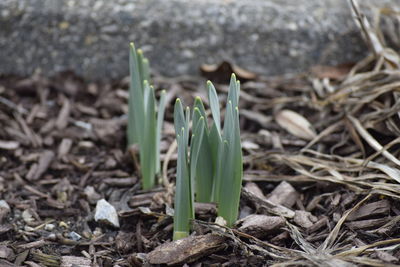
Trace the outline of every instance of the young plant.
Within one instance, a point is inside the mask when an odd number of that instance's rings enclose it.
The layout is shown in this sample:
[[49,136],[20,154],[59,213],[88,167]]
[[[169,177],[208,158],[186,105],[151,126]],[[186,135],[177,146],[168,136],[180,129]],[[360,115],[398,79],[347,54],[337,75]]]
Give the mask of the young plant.
[[238,101],[239,97],[240,84],[233,73],[230,83],[225,114],[224,127],[222,132],[218,96],[214,87],[211,82],[207,83],[209,99],[213,123],[210,129],[206,122],[207,118],[203,104],[200,98],[195,99],[192,117],[192,137],[190,141],[190,157],[188,157],[189,131],[189,120],[190,113],[188,107],[184,116],[181,100],[177,99],[174,112],[174,119],[176,135],[178,146],[178,155],[175,204],[174,231],[174,239],[179,239],[189,234],[189,219],[194,218],[193,205],[195,197],[198,202],[208,202],[215,201],[218,205],[218,215],[224,218],[229,227],[237,220],[240,197],[241,185],[243,173],[239,121]]
[[176,240],[188,236],[190,228],[190,219],[194,218],[194,171],[196,168],[201,143],[203,135],[204,121],[204,117],[199,117],[193,132],[190,142],[190,157],[188,157],[190,111],[189,107],[186,108],[185,114],[179,97],[176,101],[174,109],[174,121],[176,136],[178,147],[178,154],[176,178],[175,207],[174,220],[174,232],[173,239]]
[[213,153],[212,157],[216,159],[214,173],[213,189],[212,198],[218,205],[218,215],[224,218],[229,227],[237,220],[239,205],[242,179],[243,175],[242,154],[241,147],[238,104],[240,87],[240,82],[236,80],[236,76],[232,74],[230,82],[228,96],[226,106],[223,132],[221,132],[220,114],[218,97],[215,88],[211,82],[207,82],[210,107],[214,123],[210,134]]
[[136,50],[132,42],[130,45],[130,56],[129,60],[130,68],[130,82],[128,108],[128,125],[127,130],[128,146],[139,144],[140,166],[142,181],[142,188],[146,190],[152,188],[155,184],[155,176],[160,170],[160,163],[159,148],[161,136],[162,125],[165,107],[165,91],[161,91],[160,102],[156,113],[157,102],[155,96],[154,89],[149,83],[149,62],[140,49]]

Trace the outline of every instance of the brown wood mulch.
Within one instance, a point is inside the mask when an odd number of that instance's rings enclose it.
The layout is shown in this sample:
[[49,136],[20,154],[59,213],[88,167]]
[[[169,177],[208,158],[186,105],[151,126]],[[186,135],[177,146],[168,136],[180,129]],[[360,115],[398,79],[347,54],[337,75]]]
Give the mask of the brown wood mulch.
[[[239,69],[243,79],[240,103],[242,140],[244,160],[244,177],[239,220],[233,229],[216,223],[216,206],[210,203],[197,203],[192,236],[177,242],[171,242],[172,233],[173,191],[176,157],[172,119],[172,104],[178,95],[186,105],[191,105],[194,95],[199,95],[207,103],[205,79],[187,76],[174,78],[153,77],[154,87],[167,89],[167,106],[162,145],[163,172],[158,187],[151,191],[141,191],[138,174],[131,156],[136,150],[126,150],[127,95],[128,79],[112,83],[88,83],[68,71],[47,79],[38,72],[30,77],[0,77],[0,266],[139,266],[144,264],[250,266],[395,266],[400,264],[400,163],[399,159],[400,113],[400,59],[398,53],[373,39],[375,33],[358,13],[366,39],[370,41],[371,55],[356,64],[331,67],[317,65],[308,73],[265,78]],[[118,210],[120,228],[114,228],[94,220],[95,203],[104,198]],[[218,81],[228,80],[229,74],[218,68],[205,67],[202,74]],[[216,84],[224,102],[227,84]]]

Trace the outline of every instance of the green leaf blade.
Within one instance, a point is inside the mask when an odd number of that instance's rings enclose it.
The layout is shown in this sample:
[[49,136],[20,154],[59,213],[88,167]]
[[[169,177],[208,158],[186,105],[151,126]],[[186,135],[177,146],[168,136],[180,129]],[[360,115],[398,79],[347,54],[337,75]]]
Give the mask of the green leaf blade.
[[166,95],[166,91],[164,90],[161,92],[160,99],[157,114],[157,121],[156,140],[156,173],[160,173],[161,168],[160,157],[160,146],[162,131],[163,122],[164,120],[165,108],[166,102],[165,104]]
[[184,134],[185,129],[182,129],[181,134],[176,136],[177,141],[178,145],[178,158],[177,163],[176,184],[175,201],[174,210],[175,208],[174,217],[174,230],[173,239],[176,240],[185,237],[189,235],[190,227],[190,221],[193,217],[193,200],[191,196],[190,187],[190,180],[188,168],[188,160],[186,150],[186,146],[183,134]]
[[143,134],[142,141],[139,146],[140,152],[140,158],[142,177],[142,181],[143,189],[146,190],[152,188],[155,184],[156,162],[156,141],[155,143],[157,132],[156,118],[155,109],[155,100],[154,89],[145,80],[144,85],[145,115],[145,119],[142,125],[143,130]]
[[220,136],[221,132],[221,129],[220,112],[218,96],[215,88],[211,82],[209,80],[207,83],[208,90],[208,94],[210,105],[210,107],[213,119],[219,134]]

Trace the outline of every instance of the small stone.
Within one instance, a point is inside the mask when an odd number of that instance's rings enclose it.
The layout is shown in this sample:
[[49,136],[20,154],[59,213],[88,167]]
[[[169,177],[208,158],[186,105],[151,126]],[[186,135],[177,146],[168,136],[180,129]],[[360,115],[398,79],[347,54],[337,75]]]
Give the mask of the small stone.
[[35,219],[34,219],[32,214],[31,213],[28,209],[24,210],[22,213],[22,217],[24,221],[28,224],[33,223]]
[[103,234],[101,228],[98,227],[97,226],[93,232],[93,236],[95,237],[98,237]]
[[46,231],[53,231],[55,227],[55,225],[53,224],[46,224],[44,228]]
[[102,199],[97,202],[95,214],[94,218],[96,222],[101,222],[110,225],[114,227],[119,228],[119,224],[118,215],[116,209],[104,199]]
[[24,225],[24,230],[28,232],[31,232],[35,230],[36,229],[30,226],[26,225],[25,227]]
[[10,206],[8,204],[5,200],[0,200],[0,223],[2,222],[4,218],[6,218],[9,213],[11,210]]
[[215,223],[222,226],[226,226],[227,224],[226,220],[222,217],[220,216],[219,216],[215,219]]
[[62,220],[59,224],[59,227],[62,227],[67,229],[68,228],[69,228],[68,224],[63,221]]
[[10,206],[8,204],[5,200],[0,200],[0,207],[1,209],[5,209],[9,211],[11,210]]
[[68,234],[69,238],[75,241],[78,241],[83,237],[77,233],[73,231]]
[[55,241],[57,238],[56,234],[52,233],[48,235],[47,239],[53,241]]

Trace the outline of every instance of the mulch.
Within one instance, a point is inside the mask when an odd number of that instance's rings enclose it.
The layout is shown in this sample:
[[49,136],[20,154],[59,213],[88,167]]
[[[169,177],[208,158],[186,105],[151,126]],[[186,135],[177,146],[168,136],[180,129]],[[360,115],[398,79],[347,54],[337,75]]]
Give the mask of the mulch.
[[[400,264],[400,163],[399,159],[400,113],[400,56],[383,43],[370,42],[371,54],[361,62],[336,66],[316,66],[306,73],[273,77],[256,75],[225,62],[222,68],[203,67],[203,76],[213,79],[224,103],[226,96],[230,72],[236,69],[241,80],[240,117],[244,164],[244,172],[239,219],[234,228],[228,228],[217,222],[215,205],[211,203],[197,203],[192,236],[178,242],[172,242],[173,187],[176,163],[175,139],[172,116],[174,99],[179,96],[185,105],[191,105],[195,96],[200,96],[208,107],[204,77],[186,76],[171,78],[154,75],[153,80],[154,88],[167,90],[167,108],[161,147],[163,170],[157,187],[150,191],[142,191],[139,176],[132,157],[137,152],[134,148],[126,149],[127,100],[128,79],[107,83],[86,82],[69,71],[48,79],[38,71],[30,77],[0,76],[0,198],[0,242],[0,266],[140,266],[144,264],[250,266],[395,266]],[[118,210],[120,229],[94,220],[95,203],[104,198]],[[358,14],[366,39],[371,41],[376,33]]]

